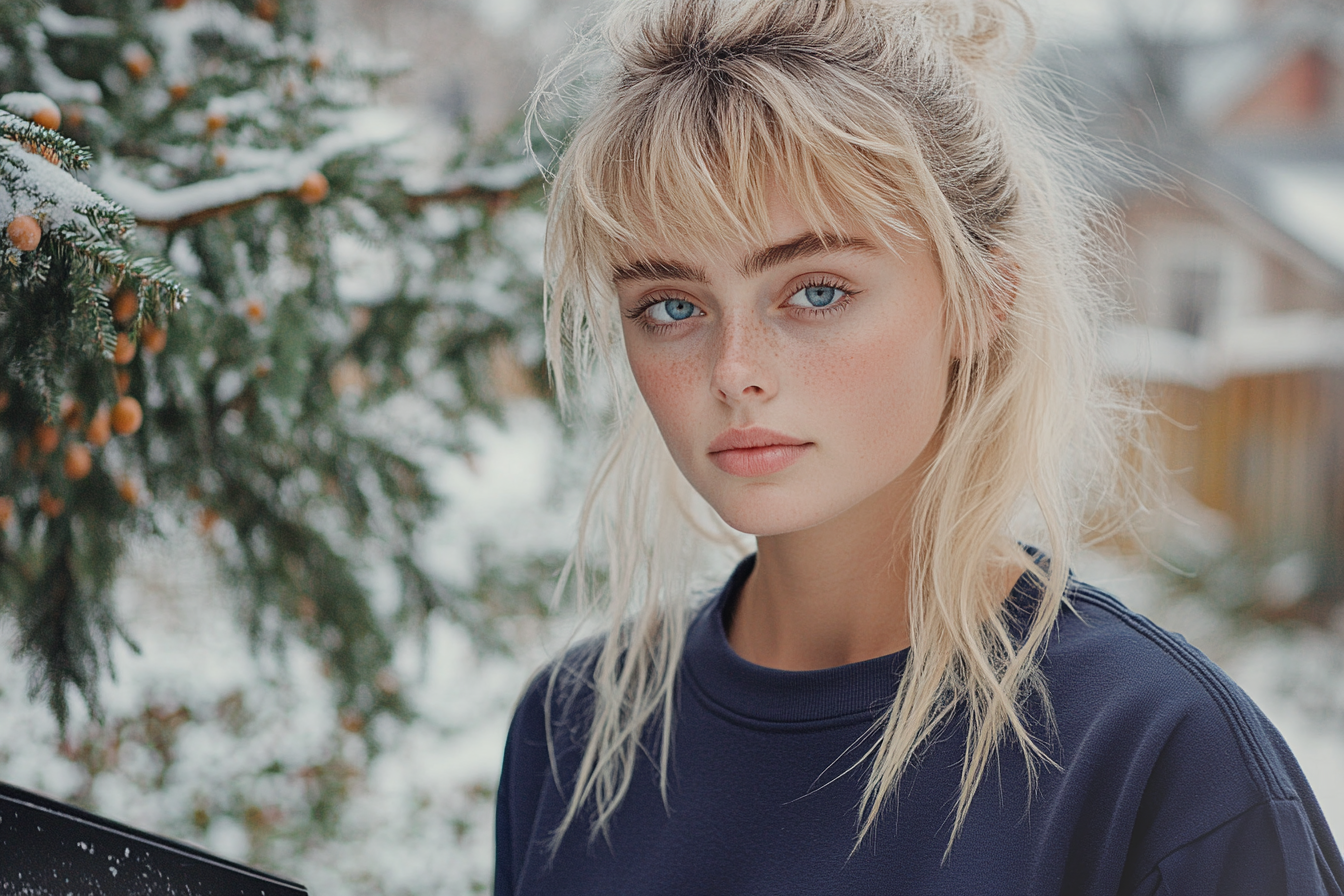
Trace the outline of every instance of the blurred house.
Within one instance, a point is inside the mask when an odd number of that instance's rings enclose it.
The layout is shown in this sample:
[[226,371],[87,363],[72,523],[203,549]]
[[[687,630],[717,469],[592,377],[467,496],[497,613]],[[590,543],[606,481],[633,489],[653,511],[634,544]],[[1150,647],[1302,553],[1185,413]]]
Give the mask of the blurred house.
[[1344,208],[1344,5],[1262,0],[1251,7],[1237,33],[1202,38],[1134,32],[1109,44],[1061,54],[1062,68],[1080,100],[1098,111],[1093,125],[1100,138],[1126,142],[1160,174],[1143,186],[1116,183],[1131,248],[1127,283],[1137,322],[1116,330],[1108,348],[1119,372],[1145,384],[1148,397],[1168,419],[1156,425],[1163,458],[1197,515],[1222,519],[1227,535],[1220,549],[1235,551],[1246,568],[1261,570],[1241,585],[1264,612],[1324,620],[1344,598]]

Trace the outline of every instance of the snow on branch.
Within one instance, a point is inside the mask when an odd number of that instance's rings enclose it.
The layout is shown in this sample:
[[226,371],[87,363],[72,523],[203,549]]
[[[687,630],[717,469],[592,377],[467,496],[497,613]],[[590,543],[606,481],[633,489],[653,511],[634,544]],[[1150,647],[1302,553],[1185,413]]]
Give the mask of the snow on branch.
[[38,12],[38,20],[47,34],[59,37],[115,37],[117,33],[117,23],[110,19],[91,16],[74,16],[54,5],[44,5]]
[[[164,190],[154,188],[108,164],[100,171],[95,184],[100,191],[133,213],[139,225],[175,230],[189,227],[272,198],[294,194],[308,176],[336,156],[368,147],[371,141],[367,134],[339,131],[323,137],[304,153],[272,154],[270,164],[247,171]],[[531,159],[504,165],[463,170],[431,187],[407,192],[407,201],[415,211],[428,204],[482,202],[491,205],[505,204],[541,180],[542,174]],[[377,142],[395,139],[395,135],[383,134]]]
[[338,130],[321,137],[305,151],[294,153],[270,153],[267,166],[164,190],[156,189],[125,173],[110,162],[97,173],[96,186],[107,196],[130,210],[139,224],[172,230],[192,226],[268,199],[294,193],[309,175],[337,156],[369,148],[373,144],[389,139],[387,134],[375,138],[348,130]]
[[473,168],[461,170],[432,187],[408,191],[408,199],[413,208],[418,209],[428,204],[447,203],[485,202],[489,206],[509,201],[522,192],[540,183],[543,175],[535,162],[531,158],[497,166]]

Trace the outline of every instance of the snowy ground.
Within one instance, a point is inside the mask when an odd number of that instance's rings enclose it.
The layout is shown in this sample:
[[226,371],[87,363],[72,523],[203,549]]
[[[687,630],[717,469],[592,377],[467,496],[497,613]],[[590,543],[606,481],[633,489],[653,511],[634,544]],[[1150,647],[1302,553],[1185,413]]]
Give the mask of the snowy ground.
[[[24,670],[0,651],[0,779],[86,804],[125,822],[202,844],[221,854],[278,868],[324,896],[424,896],[488,891],[492,865],[492,797],[509,712],[528,674],[561,642],[567,623],[521,622],[513,628],[514,656],[481,652],[460,629],[441,619],[430,623],[424,642],[407,641],[396,660],[400,688],[421,716],[411,724],[386,723],[377,732],[382,751],[370,757],[362,738],[344,730],[330,707],[329,685],[314,654],[293,646],[284,659],[253,655],[231,619],[227,593],[210,575],[203,550],[189,539],[175,544],[138,546],[124,570],[118,595],[129,629],[144,646],[141,655],[117,648],[117,680],[103,683],[108,724],[100,728],[77,718],[63,746],[45,709],[26,702]],[[1335,634],[1235,628],[1198,601],[1163,599],[1160,581],[1096,556],[1080,567],[1081,574],[1190,638],[1246,688],[1284,733],[1300,759],[1336,831],[1344,828],[1344,652]],[[547,410],[524,402],[511,410],[506,431],[483,423],[474,434],[481,450],[470,462],[452,461],[441,470],[440,484],[455,500],[430,537],[442,547],[442,572],[451,576],[467,568],[468,558],[454,549],[481,540],[520,538],[550,551],[572,536],[573,504],[557,498],[553,474],[570,457]]]

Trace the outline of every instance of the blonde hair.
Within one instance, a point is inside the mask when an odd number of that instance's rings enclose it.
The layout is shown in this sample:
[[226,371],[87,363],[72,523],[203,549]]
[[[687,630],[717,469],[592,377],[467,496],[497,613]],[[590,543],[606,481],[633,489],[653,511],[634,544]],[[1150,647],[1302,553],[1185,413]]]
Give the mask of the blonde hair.
[[[857,826],[856,848],[897,793],[899,782],[940,727],[960,712],[969,726],[949,851],[994,754],[1005,742],[1022,750],[1031,778],[1049,758],[1049,705],[1037,660],[1064,598],[1069,563],[1100,499],[1129,495],[1122,469],[1135,415],[1100,375],[1096,340],[1112,294],[1103,276],[1110,212],[1089,179],[1093,159],[1045,101],[1030,101],[1023,87],[1033,35],[1029,19],[1013,0],[627,0],[607,12],[604,29],[544,83],[534,100],[533,116],[549,101],[578,97],[586,112],[554,172],[547,236],[549,358],[560,395],[604,372],[615,386],[616,432],[591,486],[569,575],[584,607],[605,606],[610,628],[583,669],[554,669],[547,703],[574,686],[591,688],[594,702],[584,750],[553,848],[581,813],[590,816],[592,838],[605,832],[650,741],[655,743],[665,803],[676,675],[691,613],[690,571],[702,544],[733,537],[678,473],[624,363],[612,272],[641,247],[664,244],[704,250],[768,242],[767,194],[779,187],[817,233],[907,234],[930,241],[941,269],[956,356],[937,449],[915,501],[910,545],[909,653],[893,704],[878,721]],[[1003,597],[1005,568],[1026,565],[1042,591],[1026,630],[1014,632]],[[1009,532],[1025,501],[1040,525],[1051,561],[1037,565]],[[1034,696],[1043,708],[1044,738],[1023,709]],[[606,578],[594,574],[589,554],[605,551]]]

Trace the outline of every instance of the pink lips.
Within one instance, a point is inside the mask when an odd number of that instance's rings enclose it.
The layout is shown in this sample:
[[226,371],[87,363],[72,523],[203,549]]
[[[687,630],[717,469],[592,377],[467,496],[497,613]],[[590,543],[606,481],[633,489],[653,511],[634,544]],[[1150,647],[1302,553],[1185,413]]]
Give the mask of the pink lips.
[[709,458],[719,469],[731,475],[746,477],[759,477],[782,471],[801,457],[813,443],[791,437],[766,428],[753,426],[745,429],[729,429],[717,436],[708,447]]

